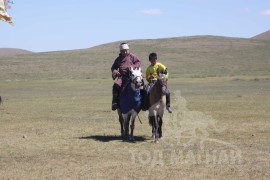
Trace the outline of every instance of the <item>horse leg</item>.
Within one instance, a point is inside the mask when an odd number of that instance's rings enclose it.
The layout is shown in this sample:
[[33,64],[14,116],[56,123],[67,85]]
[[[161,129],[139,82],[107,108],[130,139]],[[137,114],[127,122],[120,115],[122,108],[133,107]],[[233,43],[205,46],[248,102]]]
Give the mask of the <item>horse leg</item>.
[[151,124],[152,130],[152,136],[150,137],[154,138],[155,134],[155,128],[154,124],[155,118],[154,116],[148,116],[149,122],[150,126]]
[[158,142],[158,132],[159,126],[157,118],[157,116],[150,116],[150,120],[152,125],[152,136],[154,140],[154,142]]
[[125,132],[125,137],[128,138],[129,138],[129,127],[131,116],[130,114],[126,114],[125,119],[124,117],[125,124],[124,122],[125,126],[124,125]]
[[130,141],[134,141],[135,140],[133,134],[135,126],[135,119],[137,115],[135,112],[133,115],[132,113],[131,119],[131,123],[130,127],[131,131],[129,139]]
[[127,129],[127,134],[129,137],[129,133],[130,131],[129,130],[130,126],[131,114],[129,114],[127,120],[127,127],[126,125]]
[[153,139],[153,125],[152,120],[150,115],[148,115],[149,124],[152,128],[152,136],[151,136]]
[[152,128],[152,138],[155,138],[155,126],[153,121]]
[[120,109],[117,109],[118,114],[119,118],[120,128],[121,126],[121,131],[120,134],[121,132],[121,137],[124,137],[124,120],[121,112]]
[[128,137],[128,133],[129,129],[128,124],[128,114],[124,114],[122,115],[123,117],[123,124],[124,138]]
[[156,115],[154,119],[155,121],[154,120],[155,132],[155,137],[154,142],[157,143],[159,142],[159,132],[158,134],[159,127],[158,118]]
[[164,137],[162,135],[162,126],[163,122],[162,117],[158,116],[158,121],[159,127],[158,131],[159,137],[160,138]]
[[120,118],[119,116],[119,120],[121,128],[121,137],[125,136],[124,135],[124,122],[123,118]]

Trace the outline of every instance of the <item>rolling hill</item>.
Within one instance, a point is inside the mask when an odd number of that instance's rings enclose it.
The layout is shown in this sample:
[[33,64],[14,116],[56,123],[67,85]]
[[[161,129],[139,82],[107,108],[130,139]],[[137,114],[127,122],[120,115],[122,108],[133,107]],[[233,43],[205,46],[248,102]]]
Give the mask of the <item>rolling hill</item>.
[[255,39],[268,40],[270,40],[270,30],[269,30],[265,32],[264,32],[253,37],[251,38]]
[[[158,53],[158,59],[168,67],[171,78],[184,77],[217,77],[240,76],[270,76],[269,66],[270,48],[270,42],[256,39],[231,38],[227,37],[209,36],[193,36],[191,37],[182,37],[158,39],[131,40],[125,42],[129,43],[131,52],[135,53],[142,61],[142,68],[144,72],[149,64],[148,59],[148,54],[154,51]],[[13,79],[92,79],[110,79],[111,75],[110,68],[119,51],[118,46],[120,42],[112,42],[87,49],[63,51],[24,54],[15,56],[5,57],[0,57],[0,80]]]
[[0,57],[3,56],[12,56],[16,55],[25,54],[33,53],[33,52],[26,50],[15,48],[0,48]]

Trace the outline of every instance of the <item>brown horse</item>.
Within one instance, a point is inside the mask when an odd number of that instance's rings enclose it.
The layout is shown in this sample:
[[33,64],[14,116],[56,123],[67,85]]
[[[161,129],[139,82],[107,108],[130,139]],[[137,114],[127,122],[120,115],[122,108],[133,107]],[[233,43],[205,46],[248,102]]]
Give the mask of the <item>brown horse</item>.
[[166,74],[162,73],[158,73],[158,78],[157,80],[152,87],[149,93],[149,116],[148,114],[149,123],[152,127],[152,137],[154,138],[154,142],[156,142],[158,143],[160,137],[161,139],[162,135],[162,130],[163,116],[166,105],[166,95],[167,81]]

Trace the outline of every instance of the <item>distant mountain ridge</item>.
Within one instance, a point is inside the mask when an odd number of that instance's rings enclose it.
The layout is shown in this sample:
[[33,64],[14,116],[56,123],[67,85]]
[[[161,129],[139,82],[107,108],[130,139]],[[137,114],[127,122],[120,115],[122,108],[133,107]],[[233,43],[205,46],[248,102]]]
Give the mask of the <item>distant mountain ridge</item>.
[[266,40],[270,40],[270,30],[269,30],[265,32],[264,32],[253,37],[251,38],[254,39]]
[[11,56],[23,54],[29,54],[34,52],[32,52],[27,50],[15,48],[0,48],[0,56]]

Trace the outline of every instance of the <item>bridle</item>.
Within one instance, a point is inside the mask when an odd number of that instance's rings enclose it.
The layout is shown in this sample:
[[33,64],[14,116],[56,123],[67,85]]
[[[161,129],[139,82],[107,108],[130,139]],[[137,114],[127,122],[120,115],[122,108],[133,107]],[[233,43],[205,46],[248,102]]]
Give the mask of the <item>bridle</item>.
[[159,74],[158,77],[157,82],[161,89],[163,95],[166,94],[167,84],[166,74]]
[[[129,83],[133,84],[135,87],[135,89],[139,89],[139,88],[144,86],[144,82],[142,74],[140,75],[135,75],[131,72],[133,72],[131,68],[129,69],[128,70],[128,75],[126,76],[122,76],[122,78],[125,78],[125,82],[126,82],[123,86],[121,92],[123,92],[126,87]],[[136,80],[140,78],[141,79],[141,83],[142,84],[138,85],[140,83]],[[140,68],[136,68],[138,72],[140,72],[141,74]]]
[[[142,74],[140,68],[138,68],[134,69],[132,70],[132,68],[130,71],[129,77],[131,81],[136,87],[137,88],[142,87],[140,86],[144,86],[144,82]],[[140,75],[131,73],[134,71],[133,70],[138,70],[137,71],[141,74]],[[142,81],[140,83],[138,80],[138,79]],[[140,84],[140,85],[137,84],[141,83]]]
[[157,83],[158,81],[161,86],[162,87],[166,87],[167,89],[167,83],[166,79],[165,74],[162,74],[162,77],[160,77],[160,74],[157,80]]

